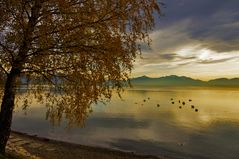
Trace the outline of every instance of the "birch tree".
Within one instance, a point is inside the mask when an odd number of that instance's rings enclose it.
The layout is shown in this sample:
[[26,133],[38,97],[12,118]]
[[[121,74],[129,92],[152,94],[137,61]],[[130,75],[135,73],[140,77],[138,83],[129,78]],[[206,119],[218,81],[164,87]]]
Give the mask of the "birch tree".
[[3,92],[0,116],[0,153],[5,153],[5,147],[9,137],[10,133],[13,111],[17,93],[18,84],[24,76],[29,83],[29,86],[34,87],[33,91],[34,97],[40,101],[45,99],[48,107],[47,116],[51,121],[60,121],[63,116],[68,120],[69,124],[74,123],[81,123],[91,110],[90,105],[95,102],[106,99],[110,99],[113,90],[120,92],[124,84],[128,79],[133,66],[133,62],[140,50],[140,45],[137,45],[142,42],[149,43],[150,41],[148,34],[152,29],[154,25],[154,15],[160,13],[160,4],[155,0],[0,0],[0,71],[3,82]]

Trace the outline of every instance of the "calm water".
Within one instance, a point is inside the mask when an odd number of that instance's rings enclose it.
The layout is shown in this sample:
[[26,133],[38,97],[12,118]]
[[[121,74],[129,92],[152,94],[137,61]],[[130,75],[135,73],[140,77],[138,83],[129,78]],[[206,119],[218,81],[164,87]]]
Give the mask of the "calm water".
[[[138,153],[157,155],[163,154],[167,156],[182,158],[198,158],[202,159],[206,158],[219,159],[239,159],[239,89],[210,89],[206,88],[196,89],[170,88],[158,88],[151,89],[141,88],[124,91],[123,101],[116,96],[107,105],[99,104],[93,106],[94,111],[87,120],[84,128],[77,128],[67,129],[64,121],[60,127],[53,127],[49,122],[45,120],[45,106],[33,102],[31,109],[29,108],[26,116],[23,111],[16,110],[13,123],[13,129],[19,131],[55,139],[82,144],[89,145],[99,146],[128,151],[134,151]],[[185,106],[178,103],[178,100],[186,102]],[[198,109],[198,112],[191,108],[192,104]],[[175,104],[172,104],[171,98],[173,98]],[[192,99],[191,103],[188,99]],[[160,104],[159,108],[156,104]],[[181,110],[178,106],[182,106]]]

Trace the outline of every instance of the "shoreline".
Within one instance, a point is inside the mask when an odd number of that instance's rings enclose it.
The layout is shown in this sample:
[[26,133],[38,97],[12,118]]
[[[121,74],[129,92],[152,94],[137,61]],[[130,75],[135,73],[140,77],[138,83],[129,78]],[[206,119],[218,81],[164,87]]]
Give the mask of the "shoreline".
[[26,133],[16,131],[12,131],[7,145],[7,151],[11,154],[15,155],[24,159],[59,159],[57,158],[66,159],[78,159],[76,158],[83,159],[124,159],[173,159],[163,155],[162,156],[158,156],[138,154],[134,152],[130,152],[119,150],[94,146],[90,146],[73,143],[62,141],[47,138],[43,137],[39,137],[36,135],[30,135]]

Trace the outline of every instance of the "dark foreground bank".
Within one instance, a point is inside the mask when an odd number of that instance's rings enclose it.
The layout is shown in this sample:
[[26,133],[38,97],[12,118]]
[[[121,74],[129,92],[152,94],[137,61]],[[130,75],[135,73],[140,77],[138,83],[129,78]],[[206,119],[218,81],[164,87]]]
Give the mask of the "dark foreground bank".
[[93,147],[70,143],[53,140],[45,138],[42,138],[35,136],[28,135],[23,133],[17,132],[12,131],[7,147],[7,152],[15,156],[25,159],[60,159],[58,158],[65,159],[169,159],[169,157],[163,155],[158,157],[154,156],[146,155],[139,155],[132,152],[126,152],[97,147]]

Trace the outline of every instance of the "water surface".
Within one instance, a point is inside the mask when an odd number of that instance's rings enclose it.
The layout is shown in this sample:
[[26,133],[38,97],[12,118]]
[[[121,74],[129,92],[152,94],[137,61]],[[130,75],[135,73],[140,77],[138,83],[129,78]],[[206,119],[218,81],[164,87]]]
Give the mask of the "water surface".
[[[66,128],[66,124],[64,121],[60,126],[54,127],[45,119],[45,114],[46,108],[41,104],[34,102],[28,110],[26,116],[24,111],[17,109],[14,115],[13,125],[13,129],[19,131],[59,140],[87,145],[99,146],[127,151],[134,151],[138,153],[157,155],[163,154],[167,156],[182,158],[191,158],[234,159],[239,159],[239,89],[207,88],[168,88],[137,88],[126,90],[123,94],[123,100],[115,95],[110,103],[106,105],[102,104],[93,105],[93,112],[87,120],[83,128],[76,127],[69,129]],[[181,105],[183,100],[186,105]],[[198,108],[198,112],[194,111]],[[192,105],[195,107],[193,110]]]

